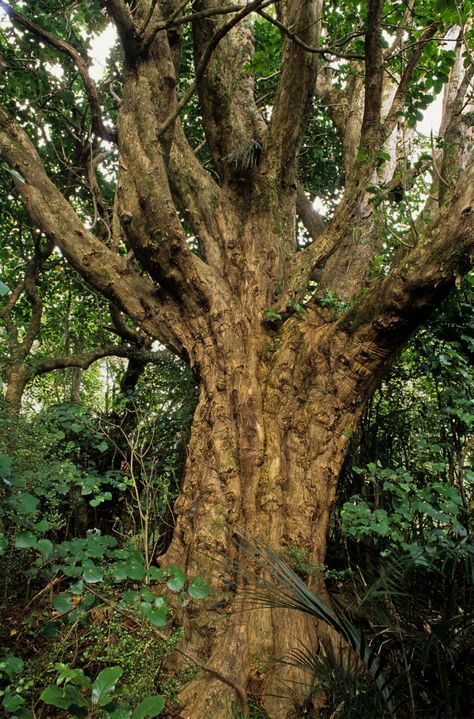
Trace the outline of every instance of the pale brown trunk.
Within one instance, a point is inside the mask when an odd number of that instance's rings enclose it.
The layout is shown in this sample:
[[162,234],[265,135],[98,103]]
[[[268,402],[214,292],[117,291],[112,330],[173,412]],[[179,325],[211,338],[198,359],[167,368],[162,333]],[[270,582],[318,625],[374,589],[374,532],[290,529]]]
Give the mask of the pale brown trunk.
[[25,365],[17,365],[8,369],[6,373],[6,390],[3,403],[0,427],[0,441],[6,452],[13,457],[17,443],[18,423],[20,410],[25,389],[31,374],[31,369]]
[[12,411],[20,411],[23,396],[30,374],[29,368],[26,372],[19,368],[8,373],[7,380],[7,386],[5,396],[5,400],[8,406],[12,408]]
[[80,391],[81,393],[82,369],[79,367],[73,367],[70,369],[71,383],[71,387],[70,400],[72,404],[80,404],[81,398]]
[[[198,607],[196,616],[185,618],[186,641],[207,665],[220,671],[263,703],[272,719],[281,719],[291,716],[302,697],[285,666],[274,661],[297,647],[300,640],[315,647],[325,630],[305,615],[286,616],[286,610],[255,610],[242,612],[236,605],[235,588],[240,578],[226,568],[219,553],[236,558],[231,536],[236,529],[262,541],[273,549],[284,551],[293,546],[306,549],[315,565],[324,563],[327,530],[339,475],[350,434],[357,424],[370,387],[371,359],[366,369],[349,357],[350,345],[342,352],[342,340],[321,326],[318,347],[305,342],[306,331],[323,318],[316,315],[291,322],[286,336],[276,341],[231,313],[236,324],[220,337],[220,347],[215,356],[209,342],[206,358],[201,365],[201,395],[195,416],[182,495],[176,503],[177,526],[164,562],[176,563],[190,572],[214,577],[214,589],[206,607]],[[239,698],[233,688],[204,672],[182,691],[183,717],[188,719],[231,718],[233,709],[239,706]]]

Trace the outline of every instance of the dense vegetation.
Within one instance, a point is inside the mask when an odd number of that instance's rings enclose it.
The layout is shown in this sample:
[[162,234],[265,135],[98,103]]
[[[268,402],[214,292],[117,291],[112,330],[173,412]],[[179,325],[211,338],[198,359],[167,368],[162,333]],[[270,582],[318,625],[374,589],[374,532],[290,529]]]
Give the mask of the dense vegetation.
[[[471,2],[262,0],[236,7],[223,0],[139,0],[0,2],[0,406],[0,715],[16,719],[144,719],[158,716],[194,719],[380,719],[466,719],[474,714],[473,556],[474,432],[474,197],[472,141],[473,26]],[[438,135],[418,132],[424,112],[444,92]],[[99,35],[116,27],[102,69],[91,62]]]
[[[1,427],[1,574],[3,655],[0,662],[3,711],[13,717],[47,717],[57,707],[58,716],[154,716],[166,699],[165,717],[177,715],[177,692],[199,666],[197,658],[176,654],[182,634],[180,606],[198,602],[208,594],[210,577],[187,577],[180,567],[157,568],[158,557],[169,541],[175,500],[182,475],[186,443],[196,399],[195,381],[185,366],[166,353],[142,369],[132,390],[123,388],[126,359],[81,373],[79,402],[71,402],[71,368],[40,376],[30,385],[21,416],[3,415]],[[474,474],[471,457],[474,422],[474,398],[472,281],[468,278],[409,344],[370,402],[360,430],[352,439],[332,528],[326,565],[313,565],[304,549],[292,545],[281,558],[302,579],[325,577],[331,599],[354,628],[360,629],[380,659],[382,675],[393,693],[390,702],[396,717],[468,717],[472,709],[472,630],[474,558],[470,541]],[[387,710],[369,673],[340,654],[313,655],[294,652],[287,660],[305,664],[308,699],[324,692],[320,716],[357,717],[379,717]],[[251,700],[248,717],[266,716]]]

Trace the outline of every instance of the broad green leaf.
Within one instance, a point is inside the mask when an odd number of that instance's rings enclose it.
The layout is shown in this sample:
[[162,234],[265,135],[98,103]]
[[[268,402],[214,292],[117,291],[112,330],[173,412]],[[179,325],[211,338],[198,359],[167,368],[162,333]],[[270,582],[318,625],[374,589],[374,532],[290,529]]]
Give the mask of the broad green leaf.
[[47,539],[40,539],[37,543],[37,547],[40,552],[47,558],[50,556],[53,550],[53,545],[51,541]]
[[70,586],[70,590],[73,594],[78,595],[82,594],[84,590],[84,581],[81,579],[72,583]]
[[158,581],[162,579],[165,575],[165,570],[162,569],[154,566],[152,566],[147,569],[147,574],[148,578],[152,581]]
[[26,530],[17,534],[15,538],[15,547],[21,549],[36,548],[38,543],[37,537],[32,531]]
[[64,709],[68,710],[73,703],[80,707],[88,705],[83,695],[75,687],[70,684],[68,684],[63,687],[50,685],[42,693],[40,697],[43,702]]
[[3,699],[2,703],[3,707],[7,712],[12,713],[16,711],[20,707],[24,704],[25,700],[23,697],[17,694],[13,695],[8,693]]
[[18,708],[15,712],[14,717],[13,719],[33,719],[33,715],[31,711],[25,707],[23,706]]
[[53,638],[58,636],[61,625],[60,621],[53,620],[47,622],[41,627],[40,631],[40,635],[47,638]]
[[45,532],[49,530],[51,525],[49,521],[45,519],[44,519],[34,524],[34,529],[36,532],[41,533]]
[[21,492],[14,496],[9,499],[9,502],[13,507],[19,514],[29,514],[33,513],[37,510],[39,503],[39,499],[38,499],[29,493],[25,492]]
[[201,599],[208,596],[210,590],[208,586],[205,582],[201,577],[195,577],[191,582],[188,588],[189,595],[195,599]]
[[4,553],[8,546],[8,540],[4,533],[0,532],[0,556]]
[[106,501],[110,501],[112,499],[112,495],[111,492],[103,492],[97,496],[93,499],[89,501],[89,503],[92,507],[96,507]]
[[55,609],[60,612],[65,612],[69,611],[72,607],[72,595],[68,593],[64,593],[59,595],[58,595],[53,599],[52,604]]
[[139,594],[137,591],[131,590],[127,590],[122,593],[122,600],[128,604],[135,604],[136,602],[139,598]]
[[141,598],[145,601],[152,602],[155,600],[155,595],[152,591],[152,590],[147,587],[144,587],[144,588],[140,590],[140,594]]
[[54,668],[57,670],[58,674],[57,684],[66,684],[71,683],[86,689],[91,684],[89,677],[85,675],[83,670],[80,668],[72,668],[62,662],[54,663]]
[[108,713],[107,719],[131,719],[132,715],[131,709],[127,706],[121,706],[113,711]]
[[167,607],[154,607],[146,606],[143,611],[145,616],[154,626],[159,627],[164,627],[167,622],[167,615],[168,611]]
[[23,672],[24,667],[24,663],[22,659],[11,654],[7,654],[0,662],[0,673],[5,672],[11,681],[14,674]]
[[132,719],[152,719],[160,714],[165,705],[165,700],[160,696],[147,696],[135,709],[132,715]]
[[167,572],[173,576],[167,581],[167,585],[169,589],[173,591],[178,592],[182,590],[185,584],[186,580],[186,576],[184,572],[177,566],[172,565],[167,568]]
[[91,695],[93,703],[102,706],[110,701],[110,694],[114,691],[115,687],[123,672],[122,668],[118,666],[114,666],[101,671],[92,685],[92,695]]
[[90,583],[97,583],[103,580],[103,572],[100,568],[92,564],[92,563],[83,568],[82,576],[85,582]]
[[[4,454],[0,454],[0,476],[9,476],[11,472],[12,460],[9,456]],[[0,285],[0,294],[2,294],[1,291],[1,282]]]

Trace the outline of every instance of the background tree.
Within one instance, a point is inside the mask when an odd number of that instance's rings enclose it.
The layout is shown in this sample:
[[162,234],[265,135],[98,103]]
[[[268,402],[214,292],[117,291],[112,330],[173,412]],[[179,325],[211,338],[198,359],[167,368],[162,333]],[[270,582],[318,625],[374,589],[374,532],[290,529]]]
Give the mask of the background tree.
[[[106,18],[97,4],[28,3],[20,8],[0,2],[13,24],[4,30],[5,106],[0,113],[0,149],[33,224],[57,247],[84,278],[147,333],[187,360],[200,380],[200,397],[194,420],[182,493],[175,507],[178,522],[165,559],[192,570],[218,551],[230,552],[234,525],[278,548],[294,544],[306,548],[313,563],[324,561],[328,523],[347,446],[373,391],[405,341],[471,266],[473,243],[474,167],[471,163],[470,97],[473,72],[468,21],[471,4],[369,1],[365,4],[257,0],[242,7],[204,0],[187,7],[169,2],[105,0],[103,7],[120,36],[121,54],[99,88],[89,79],[84,31],[103,27]],[[270,717],[290,716],[295,698],[282,690],[281,675],[263,665],[303,637],[317,643],[321,633],[307,617],[292,618],[293,635],[288,637],[284,610],[232,614],[233,591],[224,591],[189,627],[189,642],[241,687],[262,687]],[[330,192],[333,209],[326,223],[314,210],[298,180],[298,159],[307,157],[304,138],[314,138],[315,126],[338,135],[340,166],[334,176],[341,198]],[[231,716],[236,690],[206,672],[183,691],[183,717]],[[420,112],[445,86],[441,131],[429,157],[413,161],[412,129]],[[265,94],[257,93],[253,34],[262,20],[279,30],[269,32],[277,76]],[[89,181],[72,193],[61,192],[62,178],[56,175],[58,147],[62,164]],[[37,57],[62,58],[65,82],[54,81]],[[424,205],[416,185],[429,165],[434,172]],[[25,56],[37,83],[38,94],[26,96]],[[102,187],[106,174],[117,173],[115,198]],[[310,239],[302,246],[297,229],[297,207]],[[199,133],[206,145],[201,163],[191,145]],[[117,144],[103,161],[96,148],[100,142]],[[196,92],[197,101],[187,129],[187,107]],[[30,109],[42,104],[36,123]]]

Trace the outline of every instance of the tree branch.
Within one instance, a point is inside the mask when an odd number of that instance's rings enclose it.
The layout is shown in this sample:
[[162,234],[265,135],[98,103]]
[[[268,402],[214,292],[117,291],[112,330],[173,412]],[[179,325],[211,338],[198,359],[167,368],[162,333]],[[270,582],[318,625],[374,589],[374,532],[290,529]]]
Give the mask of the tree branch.
[[381,43],[381,29],[384,0],[368,0],[365,45],[365,87],[364,110],[361,132],[361,151],[366,152],[379,143],[382,102],[384,69],[383,62],[383,53]]
[[429,40],[433,38],[438,28],[437,24],[433,23],[425,28],[418,42],[410,56],[402,76],[389,111],[384,122],[384,139],[388,138],[392,132],[398,120],[399,114],[403,108],[405,103],[407,91],[420,58]]
[[313,241],[315,241],[321,234],[325,228],[326,222],[323,216],[315,210],[311,201],[306,194],[303,187],[298,182],[297,189],[297,212],[300,219]]
[[[292,185],[295,181],[297,159],[310,110],[316,82],[317,66],[316,56],[289,38],[284,43],[282,67],[267,138],[262,154],[262,165],[268,169],[269,177],[278,183],[283,182],[288,186]],[[302,2],[298,0],[288,0],[286,7],[286,24],[295,29],[293,33],[307,45],[316,47],[320,44],[322,0]]]
[[474,262],[474,163],[461,174],[454,190],[439,213],[435,222],[426,228],[417,246],[409,251],[405,249],[386,277],[373,284],[371,290],[342,321],[348,332],[355,332],[361,341],[374,342],[385,351],[396,350],[400,345],[454,286],[456,281],[471,268]]
[[92,364],[100,359],[111,356],[133,359],[139,359],[145,362],[160,362],[163,358],[163,352],[156,352],[137,349],[127,344],[111,345],[96,349],[86,353],[81,353],[59,356],[38,360],[34,362],[33,375],[40,375],[55,370],[76,367],[85,370]]
[[0,108],[0,152],[11,166],[23,176],[24,182],[16,181],[17,188],[23,199],[27,211],[35,225],[60,248],[74,267],[99,291],[137,321],[147,332],[175,350],[179,354],[183,354],[183,345],[189,340],[180,311],[150,280],[136,272],[124,257],[113,252],[87,230],[71,206],[46,175],[41,159],[26,134],[7,110]]
[[169,169],[170,183],[175,203],[187,219],[193,232],[196,236],[203,256],[208,264],[221,271],[222,267],[222,257],[220,249],[224,243],[216,217],[216,209],[226,202],[225,198],[218,185],[206,171],[196,157],[185,136],[179,119],[176,123],[170,156]]
[[[214,26],[202,22],[207,19],[205,13],[196,21],[194,30],[196,67],[194,79],[172,113],[165,119],[159,130],[160,136],[166,132],[189,102],[197,88],[203,108],[203,121],[209,146],[222,176],[228,175],[231,170],[231,164],[224,159],[236,146],[244,145],[252,138],[257,138],[263,130],[263,123],[260,118],[253,99],[253,82],[250,78],[244,79],[239,75],[248,38],[226,38],[239,23],[258,8],[273,4],[274,0],[254,0],[242,8],[228,21],[215,30]],[[227,42],[215,59],[213,55],[225,37]],[[242,33],[246,32],[240,28],[235,32]],[[242,117],[242,108],[248,109]]]
[[147,339],[142,333],[127,326],[119,309],[112,303],[109,304],[110,313],[113,324],[113,326],[106,328],[113,332],[126,341],[133,344],[137,347],[141,347],[146,343]]
[[131,11],[127,4],[122,0],[103,0],[108,13],[115,23],[124,51],[126,61],[128,65],[134,66],[139,54],[139,45],[135,25]]
[[261,10],[257,10],[257,13],[263,18],[280,29],[281,33],[287,37],[299,47],[307,52],[311,54],[316,54],[324,56],[331,56],[343,59],[363,60],[364,56],[352,53],[345,53],[335,49],[334,47],[328,46],[319,47],[317,46],[312,46],[303,41],[299,36],[300,33],[292,31],[289,27],[276,18]]
[[71,58],[83,80],[86,93],[92,113],[92,126],[95,133],[103,139],[112,142],[116,142],[117,138],[115,130],[110,129],[105,126],[103,120],[99,97],[96,86],[90,77],[86,61],[81,56],[75,48],[68,43],[58,38],[47,31],[15,10],[7,3],[2,0],[0,0],[0,6],[14,22],[28,30],[47,43],[57,49]]

